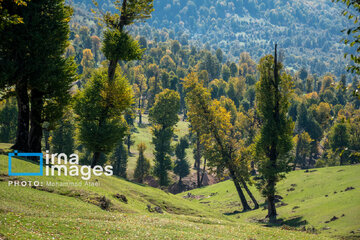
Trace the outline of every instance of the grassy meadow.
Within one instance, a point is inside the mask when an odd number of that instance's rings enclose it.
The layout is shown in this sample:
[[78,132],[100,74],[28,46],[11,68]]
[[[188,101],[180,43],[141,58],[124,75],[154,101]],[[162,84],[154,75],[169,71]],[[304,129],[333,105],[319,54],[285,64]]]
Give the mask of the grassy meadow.
[[[180,196],[173,195],[160,190],[126,181],[116,177],[94,177],[88,182],[101,184],[98,186],[87,186],[86,182],[77,177],[62,176],[46,177],[7,177],[7,156],[0,155],[0,215],[0,235],[2,239],[265,239],[331,239],[326,235],[312,234],[294,229],[288,230],[282,227],[269,228],[257,223],[247,222],[232,216],[225,216],[217,206],[209,207],[201,202],[186,200]],[[34,163],[18,159],[13,159],[13,171],[38,171],[38,166]],[[10,181],[16,180],[29,181],[42,181],[45,185],[41,187],[22,187],[8,186]],[[46,186],[47,181],[62,183],[73,182],[80,182],[82,186],[72,186],[58,187]],[[231,182],[225,182],[207,188],[196,190],[213,192],[215,188],[225,189],[223,185]],[[148,212],[148,204],[151,208],[160,207],[164,213]],[[108,208],[104,211],[101,204],[104,195],[108,202]],[[115,194],[126,195],[127,203],[118,199]]]
[[[355,165],[351,166],[344,166],[314,169],[307,172],[303,170],[295,171],[288,174],[286,179],[282,180],[278,185],[278,193],[283,199],[277,205],[277,210],[280,218],[282,218],[285,224],[297,228],[314,229],[315,232],[334,237],[356,239],[360,238],[360,165]],[[267,212],[262,205],[258,210],[242,213],[237,213],[240,207],[239,198],[232,181],[226,181],[210,186],[190,191],[191,194],[198,197],[190,198],[192,202],[198,202],[218,212],[229,215],[232,219],[236,219],[242,222],[262,222]],[[252,185],[251,189],[259,203],[264,202],[259,192]],[[184,196],[189,193],[180,193],[179,195]],[[339,219],[330,221],[334,217]]]

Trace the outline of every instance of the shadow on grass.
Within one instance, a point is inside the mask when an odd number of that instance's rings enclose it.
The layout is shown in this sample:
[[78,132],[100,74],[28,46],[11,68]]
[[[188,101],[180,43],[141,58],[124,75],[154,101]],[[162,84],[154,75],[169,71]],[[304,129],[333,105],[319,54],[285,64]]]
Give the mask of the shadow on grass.
[[[249,204],[251,208],[252,209],[247,211],[249,211],[260,210],[258,209],[263,210],[267,210],[265,209],[266,203],[259,203],[259,208],[255,209],[254,208],[254,207],[252,203],[249,203]],[[222,214],[224,215],[229,216],[240,214],[245,212],[244,211],[236,210],[234,211],[230,212],[226,212]],[[257,220],[255,221],[260,222],[265,223],[262,220]],[[241,206],[239,201],[239,205],[237,206]],[[200,189],[203,188],[202,186]],[[195,169],[194,167],[193,169]]]
[[302,216],[296,216],[285,220],[281,218],[277,219],[278,220],[274,223],[269,223],[267,218],[263,219],[252,219],[256,222],[259,223],[264,224],[265,227],[284,227],[297,228],[302,227],[308,224],[309,223],[305,220],[304,220]]
[[236,215],[242,213],[241,211],[236,210],[232,212],[229,212],[223,213],[224,215],[229,216]]
[[138,123],[138,128],[146,128],[150,126],[151,126],[151,124],[141,123],[142,124]]
[[307,221],[302,218],[304,217],[298,216],[285,220],[281,219],[279,219],[279,223],[280,225],[284,225],[292,227],[300,227],[308,224],[308,222]]
[[[12,158],[17,158],[17,159],[30,163],[39,165],[38,164],[40,163],[40,159],[39,161],[38,157],[25,157],[15,156]],[[8,156],[8,154],[5,155]],[[49,164],[50,166],[52,165],[50,164]]]
[[132,132],[130,133],[139,133],[139,131],[136,127],[132,127],[130,131]]

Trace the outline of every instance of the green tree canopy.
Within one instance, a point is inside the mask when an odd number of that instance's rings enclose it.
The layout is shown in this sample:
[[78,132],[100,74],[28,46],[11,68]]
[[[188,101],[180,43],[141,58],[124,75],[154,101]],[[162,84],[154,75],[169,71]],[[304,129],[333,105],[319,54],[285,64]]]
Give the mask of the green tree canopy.
[[177,143],[175,150],[176,159],[174,169],[174,173],[179,176],[179,187],[181,187],[182,181],[182,179],[190,174],[190,165],[188,161],[186,159],[186,153],[185,151],[188,146],[188,143],[186,139],[182,138],[181,138],[179,143]]
[[[188,115],[190,119],[192,130],[198,134],[204,147],[205,156],[209,161],[209,167],[216,168],[219,172],[227,168],[237,190],[245,211],[251,209],[247,202],[244,194],[239,184],[243,185],[254,202],[256,208],[257,204],[250,191],[249,192],[244,181],[248,179],[249,173],[248,165],[245,158],[242,158],[243,142],[237,140],[234,125],[232,125],[232,114],[231,112],[234,108],[234,103],[230,100],[223,100],[223,104],[217,100],[211,100],[211,95],[209,90],[205,88],[193,72],[184,80],[184,87],[186,90],[186,99],[189,111]],[[228,112],[225,107],[229,108]]]
[[153,124],[153,143],[155,146],[155,159],[154,174],[159,178],[159,182],[161,186],[167,185],[169,182],[167,170],[171,170],[172,166],[170,155],[172,151],[171,145],[171,141],[173,136],[173,131],[174,125],[179,121],[178,114],[180,107],[180,97],[178,93],[172,90],[166,89],[157,95],[156,96],[154,106],[150,109],[149,114],[150,120]]
[[276,183],[283,177],[285,172],[289,171],[289,159],[288,154],[292,147],[292,137],[293,125],[292,121],[288,116],[289,98],[291,91],[292,84],[291,77],[285,73],[279,76],[282,66],[281,64],[277,62],[276,47],[275,48],[275,56],[269,55],[262,58],[259,65],[260,76],[260,80],[257,84],[257,109],[262,122],[262,126],[256,144],[256,156],[258,161],[259,171],[261,175],[262,182],[261,187],[262,193],[267,199],[268,217],[271,222],[276,221],[275,195],[276,189]]
[[[24,151],[41,152],[42,125],[44,121],[53,122],[62,117],[64,107],[69,103],[70,97],[69,90],[72,82],[76,80],[75,69],[74,62],[70,59],[65,59],[63,55],[68,44],[69,30],[69,23],[72,12],[71,8],[65,5],[65,0],[33,0],[31,1],[11,1],[1,2],[1,6],[2,10],[11,9],[11,15],[15,14],[21,18],[22,23],[16,24],[7,24],[1,28],[0,37],[0,87],[11,89],[14,85],[16,94],[18,106],[18,128],[16,141],[13,148]],[[31,129],[29,133],[29,122],[31,122]]]
[[123,117],[125,110],[130,107],[133,102],[132,95],[132,91],[125,77],[119,72],[116,76],[114,82],[109,83],[107,79],[107,72],[103,67],[94,72],[92,77],[83,90],[75,95],[75,101],[74,108],[79,124],[79,139],[90,151],[94,152],[94,158],[92,162],[92,166],[96,165],[101,152],[106,153],[110,152],[116,145],[123,136],[126,128],[126,122]]
[[150,164],[149,160],[145,158],[145,154],[146,146],[144,143],[140,143],[138,146],[139,156],[137,160],[136,167],[134,173],[134,177],[138,182],[142,183],[144,178],[145,177],[149,174],[151,165]]

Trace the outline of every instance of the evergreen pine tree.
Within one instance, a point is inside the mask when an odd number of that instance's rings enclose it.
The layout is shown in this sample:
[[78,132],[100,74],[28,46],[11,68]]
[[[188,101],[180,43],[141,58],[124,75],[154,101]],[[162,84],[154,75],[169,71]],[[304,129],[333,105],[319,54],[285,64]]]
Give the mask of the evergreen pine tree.
[[134,177],[138,182],[142,183],[144,178],[145,177],[149,174],[150,168],[151,167],[150,164],[149,160],[145,158],[144,154],[146,149],[146,145],[144,143],[140,143],[138,146],[139,155],[134,173]]
[[269,222],[276,222],[277,214],[275,204],[276,183],[280,180],[284,173],[289,171],[289,159],[287,155],[292,148],[292,135],[293,127],[292,120],[288,118],[289,95],[291,91],[291,78],[286,74],[280,75],[282,65],[277,60],[277,48],[275,45],[275,57],[270,55],[263,57],[260,61],[259,72],[260,70],[260,80],[257,85],[257,93],[258,111],[262,121],[261,133],[256,143],[256,151],[262,182],[258,185],[261,186],[262,194],[266,197],[268,213]]
[[66,118],[65,118],[61,121],[59,121],[59,124],[55,130],[53,131],[51,143],[52,147],[52,151],[55,153],[64,153],[68,155],[68,156],[74,152],[75,144],[74,138],[75,134],[75,127],[74,123],[68,114],[67,113]]
[[115,149],[113,156],[113,160],[114,174],[121,177],[126,179],[127,177],[127,167],[128,157],[127,150],[123,142],[123,140],[121,140],[118,145]]
[[0,111],[0,142],[11,143],[13,143],[15,139],[16,135],[16,126],[17,114],[17,110],[15,102],[10,99],[6,100],[5,105]]
[[186,148],[186,144],[184,144],[184,141],[180,141],[176,146],[175,152],[177,160],[175,162],[174,173],[179,176],[179,186],[181,189],[182,183],[182,178],[186,177],[190,172],[190,166],[187,160],[186,159],[186,154],[185,150]]
[[169,181],[168,176],[168,170],[171,170],[172,166],[170,155],[172,152],[171,144],[171,140],[173,136],[174,126],[178,121],[179,119],[177,114],[180,108],[180,97],[178,93],[172,90],[166,89],[156,96],[155,104],[150,110],[149,114],[151,122],[154,124],[153,129],[153,143],[155,146],[155,153],[154,151],[155,159],[154,174],[159,178],[159,182],[161,186],[168,185]]

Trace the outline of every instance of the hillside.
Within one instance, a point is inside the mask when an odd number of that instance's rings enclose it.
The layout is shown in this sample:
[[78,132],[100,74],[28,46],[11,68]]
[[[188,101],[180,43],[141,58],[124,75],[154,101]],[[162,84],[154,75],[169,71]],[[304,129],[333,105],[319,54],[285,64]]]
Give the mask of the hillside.
[[196,239],[285,240],[360,239],[360,33],[360,0],[59,0],[0,0],[0,240],[45,239]]
[[[360,238],[360,178],[359,174],[360,169],[360,165],[346,166],[315,169],[308,172],[302,171],[291,172],[285,180],[281,181],[278,185],[278,193],[283,199],[277,204],[279,217],[287,224],[294,227],[312,229],[314,227],[316,232],[330,236],[343,238],[356,239]],[[181,193],[180,196],[187,196],[189,193],[193,195],[190,199],[191,202],[198,202],[220,213],[227,214],[238,221],[245,222],[262,222],[267,212],[261,206],[259,210],[243,213],[236,213],[239,209],[240,203],[234,185],[231,181],[226,181],[218,184],[199,189],[193,190],[187,193]],[[261,199],[260,193],[253,188],[253,192],[257,199]],[[334,219],[330,221],[334,216],[339,219]]]
[[[344,35],[340,32],[349,24],[347,20],[341,16],[341,6],[333,3],[329,0],[323,0],[319,1],[313,0],[298,1],[272,0],[261,1],[255,0],[199,0],[195,1],[187,0],[182,1],[174,0],[155,0],[152,18],[134,34],[145,36],[148,40],[165,41],[169,39],[178,39],[183,46],[188,44],[215,50],[221,48],[224,52],[225,60],[238,60],[241,52],[246,51],[257,60],[266,54],[273,51],[274,43],[278,43],[282,49],[285,64],[288,68],[297,70],[305,66],[312,73],[323,74],[327,72],[333,73],[337,76],[345,72],[343,65],[347,62],[343,59],[344,45],[340,42]],[[82,24],[92,24],[96,30],[90,11],[94,7],[90,1],[84,0],[75,0],[74,5],[76,10],[74,18]],[[99,0],[101,8],[107,10],[113,10],[111,1]],[[351,51],[348,47],[345,51]]]
[[[283,230],[279,228],[267,228],[251,223],[239,223],[200,203],[187,201],[180,197],[169,194],[157,189],[132,183],[113,177],[98,177],[88,182],[97,182],[101,186],[85,186],[85,182],[79,178],[69,177],[24,177],[10,178],[7,174],[7,156],[0,155],[0,211],[1,215],[0,222],[0,239],[7,239],[80,239],[110,239],[260,239],[327,239],[320,236],[297,231]],[[56,182],[60,184],[72,182],[81,182],[83,186],[73,187],[24,187],[8,186],[8,181],[15,180],[32,181],[36,180]],[[18,159],[13,159],[13,171],[30,171],[38,168],[36,164]],[[161,208],[165,213],[151,213],[146,209],[149,203],[152,209],[156,206]],[[127,197],[127,204],[113,196],[118,193]],[[105,206],[102,196],[111,201],[106,211],[100,208]]]

